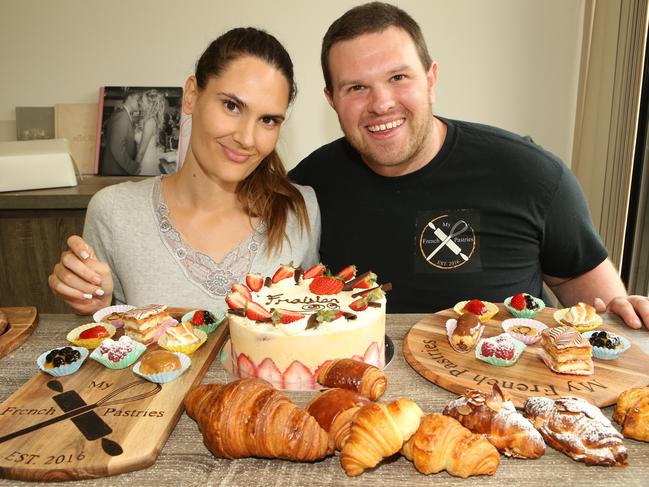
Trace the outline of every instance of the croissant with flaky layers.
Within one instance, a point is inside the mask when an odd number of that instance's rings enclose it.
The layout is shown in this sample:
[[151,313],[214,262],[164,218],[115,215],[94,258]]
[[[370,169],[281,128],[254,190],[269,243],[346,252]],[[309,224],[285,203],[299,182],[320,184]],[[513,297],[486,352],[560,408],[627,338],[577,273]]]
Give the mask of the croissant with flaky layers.
[[626,466],[628,453],[623,443],[623,437],[597,407],[580,398],[565,396],[555,400],[545,397],[532,397],[527,399],[524,405],[524,415],[530,419],[543,436],[547,444],[575,460],[590,465],[613,466]]
[[401,451],[406,458],[413,462],[418,471],[424,474],[436,473],[445,470],[452,475],[464,478],[475,475],[493,475],[498,468],[500,457],[498,450],[482,435],[473,433],[453,418],[439,414],[434,413],[424,417],[419,427],[415,433],[404,445]]
[[387,377],[380,369],[370,364],[351,359],[336,359],[323,366],[318,374],[317,382],[327,387],[349,389],[367,397],[374,401],[381,397],[384,393],[387,387]]
[[316,420],[323,429],[327,431],[335,445],[337,450],[342,450],[350,433],[352,421],[361,407],[371,403],[370,399],[366,397],[349,390],[337,388],[333,388],[324,391],[316,396],[305,408]]
[[491,394],[483,393],[476,390],[468,389],[464,395],[450,402],[444,410],[443,414],[455,418],[464,426],[475,433],[483,434],[499,451],[507,456],[518,458],[538,458],[545,453],[545,444],[542,437],[529,420],[524,417],[516,410],[513,404],[497,385],[494,385]]
[[633,388],[625,391],[619,396],[613,416],[613,420],[622,426],[622,432],[625,437],[631,438],[642,441],[649,441],[649,386]]
[[296,461],[315,461],[333,453],[333,445],[326,431],[322,429],[311,415],[297,407],[284,395],[267,382],[260,379],[249,378],[235,381],[225,385],[217,384],[207,384],[192,389],[185,397],[184,404],[188,415],[196,421],[203,435],[205,445],[217,457],[230,459],[248,457],[277,458]]
[[417,404],[410,400],[402,398],[387,404],[372,403],[361,408],[353,420],[349,436],[342,450],[340,458],[341,464],[348,476],[356,476],[375,466],[384,458],[399,452],[405,442],[412,436],[419,426],[423,413]]

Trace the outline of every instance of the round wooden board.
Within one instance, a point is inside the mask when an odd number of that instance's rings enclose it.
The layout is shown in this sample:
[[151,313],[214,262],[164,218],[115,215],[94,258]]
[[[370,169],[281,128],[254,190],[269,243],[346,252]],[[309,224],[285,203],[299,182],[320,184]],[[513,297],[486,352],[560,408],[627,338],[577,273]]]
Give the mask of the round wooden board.
[[18,348],[31,336],[38,323],[38,313],[36,307],[5,307],[0,309],[5,315],[8,322],[8,326],[0,336],[0,358],[1,358]]
[[[458,394],[463,394],[467,388],[488,392],[496,382],[512,399],[516,407],[521,407],[527,398],[535,396],[544,396],[552,398],[569,395],[581,397],[601,408],[614,404],[621,392],[633,387],[646,385],[649,381],[647,370],[649,356],[634,344],[616,360],[608,361],[593,359],[595,369],[593,375],[585,376],[556,374],[548,369],[538,355],[540,348],[539,343],[527,347],[516,364],[510,367],[497,367],[476,359],[474,351],[464,354],[456,352],[450,347],[445,326],[447,319],[459,317],[451,308],[426,317],[411,328],[403,341],[403,352],[408,363],[420,374],[433,383]],[[501,322],[512,317],[499,303],[499,313],[486,323],[483,339],[503,333]],[[535,318],[549,326],[558,326],[553,318],[554,308],[547,308]],[[597,329],[614,331],[623,335],[605,324]]]

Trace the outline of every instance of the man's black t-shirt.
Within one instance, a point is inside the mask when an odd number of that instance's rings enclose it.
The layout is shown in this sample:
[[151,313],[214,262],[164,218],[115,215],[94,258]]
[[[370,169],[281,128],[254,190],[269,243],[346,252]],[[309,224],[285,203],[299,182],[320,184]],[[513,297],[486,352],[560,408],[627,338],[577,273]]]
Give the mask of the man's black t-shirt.
[[373,270],[382,282],[391,282],[394,286],[388,297],[388,312],[431,312],[451,307],[458,301],[474,298],[498,302],[520,291],[542,296],[543,274],[559,277],[573,277],[590,270],[606,259],[607,252],[592,223],[585,199],[574,175],[559,159],[524,138],[497,128],[441,118],[448,128],[443,146],[433,160],[418,171],[399,177],[381,177],[368,167],[343,137],[320,148],[307,157],[289,175],[293,181],[315,188],[322,215],[321,261],[335,271],[354,263],[360,271]]

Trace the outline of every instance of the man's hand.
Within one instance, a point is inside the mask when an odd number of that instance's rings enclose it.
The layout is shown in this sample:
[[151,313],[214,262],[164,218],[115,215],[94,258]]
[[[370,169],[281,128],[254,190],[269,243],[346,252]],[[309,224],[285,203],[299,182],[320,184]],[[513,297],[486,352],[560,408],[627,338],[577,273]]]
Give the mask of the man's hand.
[[595,298],[594,303],[596,309],[598,313],[607,312],[613,313],[619,316],[629,327],[637,329],[643,326],[649,329],[649,298],[644,296],[634,295],[629,296],[619,296],[612,299],[607,305],[601,298]]
[[68,238],[68,249],[61,254],[60,261],[55,265],[53,272],[48,279],[48,283],[53,292],[63,299],[78,314],[87,315],[91,314],[102,308],[111,305],[113,289],[113,282],[110,268],[107,264],[96,260],[93,249],[80,237],[75,235]]

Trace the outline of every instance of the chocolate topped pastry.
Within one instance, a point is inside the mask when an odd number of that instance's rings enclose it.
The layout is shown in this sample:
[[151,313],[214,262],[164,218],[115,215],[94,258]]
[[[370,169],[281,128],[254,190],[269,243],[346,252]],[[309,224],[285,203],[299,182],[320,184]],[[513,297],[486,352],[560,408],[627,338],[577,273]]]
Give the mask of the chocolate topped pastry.
[[541,345],[542,349],[540,355],[543,360],[552,371],[565,374],[588,375],[593,374],[592,348],[589,342],[576,329],[566,326],[560,327],[548,328],[542,332]]
[[464,353],[468,352],[474,348],[481,336],[485,326],[480,322],[479,317],[472,313],[468,312],[461,315],[457,320],[455,328],[449,332],[449,341],[453,349],[459,352]]

